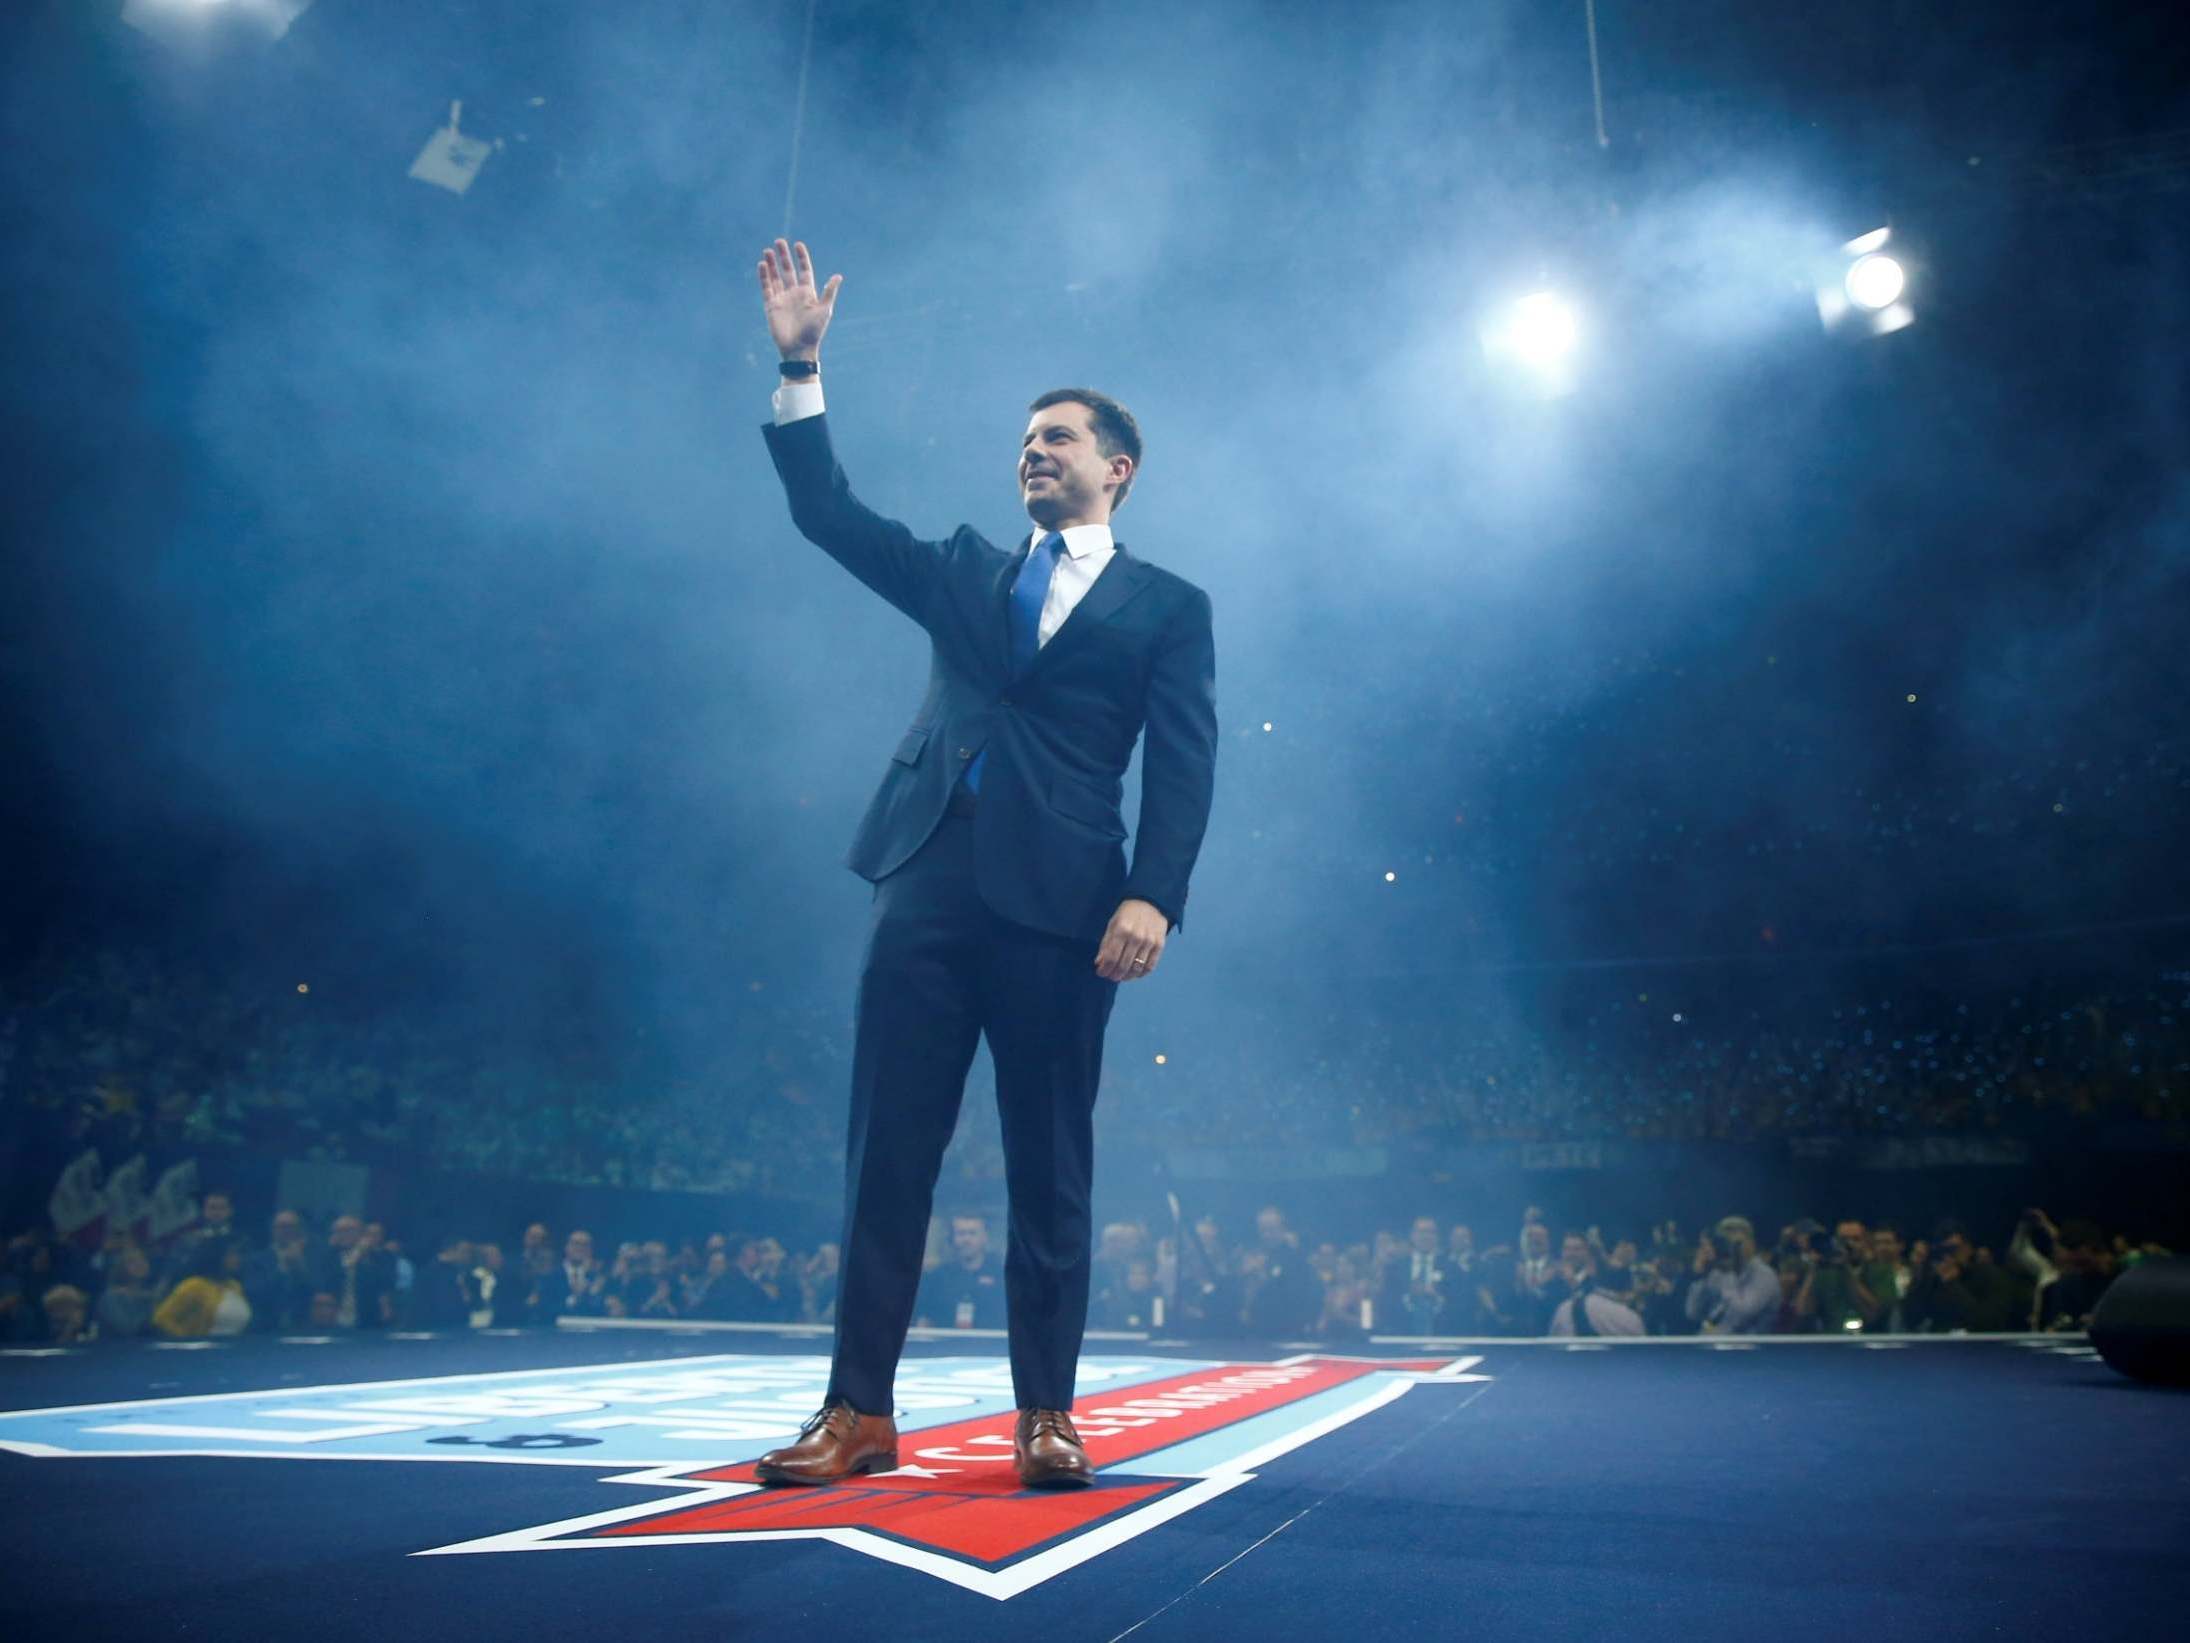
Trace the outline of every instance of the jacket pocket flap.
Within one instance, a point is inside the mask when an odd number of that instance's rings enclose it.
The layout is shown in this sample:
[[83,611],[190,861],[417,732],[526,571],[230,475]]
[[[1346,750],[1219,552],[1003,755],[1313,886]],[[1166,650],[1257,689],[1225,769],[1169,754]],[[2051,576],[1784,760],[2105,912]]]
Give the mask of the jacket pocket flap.
[[917,727],[906,732],[892,755],[894,761],[907,766],[917,764],[930,734],[929,729]]
[[1051,807],[1066,817],[1119,838],[1126,835],[1115,804],[1089,786],[1069,779],[1061,779],[1052,783],[1049,793]]

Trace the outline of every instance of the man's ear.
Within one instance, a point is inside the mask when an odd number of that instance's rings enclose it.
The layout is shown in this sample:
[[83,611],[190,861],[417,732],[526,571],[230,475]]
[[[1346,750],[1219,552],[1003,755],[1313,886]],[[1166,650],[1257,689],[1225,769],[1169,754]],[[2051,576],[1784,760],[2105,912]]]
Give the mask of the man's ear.
[[1136,465],[1133,458],[1128,454],[1121,452],[1108,459],[1108,474],[1114,488],[1122,487],[1130,483],[1136,472]]

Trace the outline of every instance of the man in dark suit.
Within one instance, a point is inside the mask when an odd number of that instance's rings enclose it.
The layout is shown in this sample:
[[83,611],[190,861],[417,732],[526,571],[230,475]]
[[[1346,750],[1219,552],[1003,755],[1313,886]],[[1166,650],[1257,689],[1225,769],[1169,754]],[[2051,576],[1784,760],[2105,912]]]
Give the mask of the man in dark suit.
[[1433,1216],[1417,1216],[1411,1225],[1409,1247],[1393,1257],[1386,1269],[1376,1314],[1378,1326],[1387,1332],[1429,1335],[1437,1333],[1448,1304],[1448,1274],[1440,1245],[1438,1224]]
[[[762,1457],[757,1474],[768,1483],[821,1483],[897,1465],[892,1380],[913,1311],[933,1190],[978,1041],[985,1035],[995,1064],[1010,1202],[1005,1276],[1018,1475],[1030,1486],[1087,1484],[1093,1472],[1070,1417],[1091,1272],[1092,1111],[1115,984],[1151,974],[1180,919],[1211,804],[1216,737],[1211,603],[1200,589],[1127,553],[1109,531],[1140,464],[1140,433],[1123,406],[1087,389],[1058,390],[1034,401],[1017,465],[1022,501],[1037,529],[1009,553],[966,527],[929,542],[856,500],[832,451],[819,383],[819,352],[842,276],[817,289],[808,249],[777,240],[758,266],[764,306],[784,367],[767,441],[799,530],[931,637],[928,690],[858,830],[848,864],[877,887],[858,997],[838,1318],[828,1401],[793,1444]],[[1130,870],[1120,809],[1122,776],[1145,729],[1142,806]]]

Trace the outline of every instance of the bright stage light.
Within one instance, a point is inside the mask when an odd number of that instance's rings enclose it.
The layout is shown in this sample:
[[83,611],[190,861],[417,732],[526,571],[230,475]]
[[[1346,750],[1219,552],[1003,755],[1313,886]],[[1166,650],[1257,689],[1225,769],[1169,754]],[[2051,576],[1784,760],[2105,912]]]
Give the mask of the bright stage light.
[[1881,335],[1912,324],[1916,316],[1907,298],[1912,275],[1908,260],[1885,249],[1894,236],[1891,228],[1879,228],[1842,244],[1837,257],[1823,263],[1816,272],[1816,295],[1820,318],[1828,330],[1845,330],[1860,335]]
[[1849,268],[1843,282],[1848,297],[1858,307],[1875,312],[1886,309],[1899,300],[1906,286],[1906,273],[1898,261],[1882,252],[1873,252],[1858,258]]
[[1481,328],[1481,339],[1487,357],[1495,363],[1511,368],[1535,389],[1550,395],[1570,391],[1583,328],[1578,313],[1568,301],[1550,290],[1537,290],[1512,302]]
[[268,40],[279,40],[313,0],[124,0],[120,17],[124,23],[171,46],[200,50],[224,37],[232,27]]
[[1571,355],[1580,336],[1576,314],[1560,299],[1550,292],[1536,292],[1515,302],[1505,327],[1507,347],[1516,358],[1539,369],[1552,369]]

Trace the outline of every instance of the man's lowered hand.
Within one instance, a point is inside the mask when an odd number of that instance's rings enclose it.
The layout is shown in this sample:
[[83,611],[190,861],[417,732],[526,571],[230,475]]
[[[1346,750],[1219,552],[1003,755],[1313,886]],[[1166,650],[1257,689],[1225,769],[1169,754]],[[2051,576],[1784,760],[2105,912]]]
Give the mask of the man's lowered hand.
[[1094,963],[1099,975],[1114,982],[1135,981],[1150,974],[1160,960],[1166,941],[1170,922],[1161,910],[1145,900],[1129,898],[1121,902],[1108,925]]

